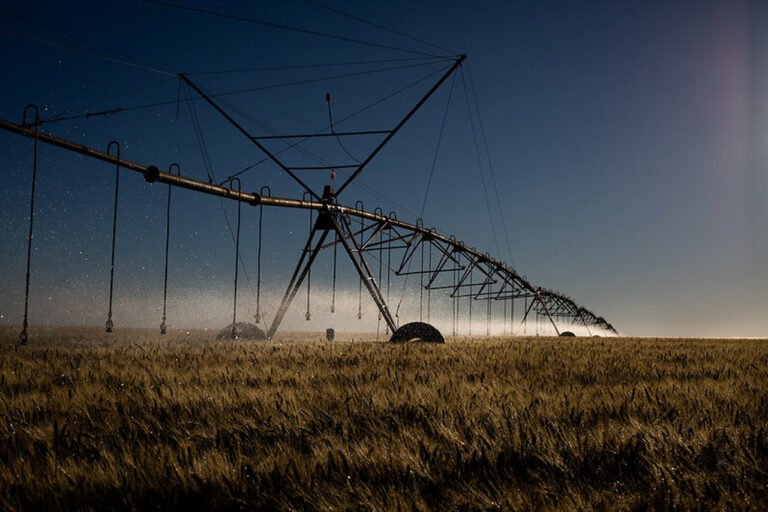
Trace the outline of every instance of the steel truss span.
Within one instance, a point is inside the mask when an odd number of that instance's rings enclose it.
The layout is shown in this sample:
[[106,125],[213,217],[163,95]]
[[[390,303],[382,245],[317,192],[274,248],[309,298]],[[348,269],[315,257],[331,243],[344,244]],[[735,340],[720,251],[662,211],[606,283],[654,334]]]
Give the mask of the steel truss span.
[[266,206],[310,210],[318,213],[287,288],[266,335],[271,338],[276,333],[284,316],[306,277],[318,253],[327,248],[344,249],[394,338],[401,339],[403,334],[382,290],[382,265],[399,276],[418,276],[421,293],[430,297],[432,292],[447,293],[454,303],[464,297],[474,301],[492,301],[505,303],[521,298],[526,302],[523,324],[531,313],[545,317],[557,334],[568,334],[570,326],[582,326],[590,335],[597,332],[619,334],[609,322],[560,293],[533,285],[523,276],[502,262],[455,239],[425,227],[420,223],[410,224],[378,210],[371,212],[357,206],[353,208],[337,203],[338,192],[329,187],[315,200],[300,200],[246,192],[193,179],[177,173],[160,171],[156,166],[147,166],[114,156],[40,131],[37,125],[17,124],[0,119],[0,128],[21,135],[143,174],[146,181],[163,183],[256,206]]

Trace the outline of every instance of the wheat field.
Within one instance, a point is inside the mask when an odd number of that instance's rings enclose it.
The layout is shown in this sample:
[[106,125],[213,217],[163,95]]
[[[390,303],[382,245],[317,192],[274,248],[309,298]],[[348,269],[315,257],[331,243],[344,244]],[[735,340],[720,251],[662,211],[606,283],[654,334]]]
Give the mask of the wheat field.
[[216,341],[211,331],[172,331],[164,337],[147,330],[119,330],[110,336],[95,328],[34,329],[28,348],[15,345],[15,330],[0,333],[0,507],[5,510],[223,509],[228,510],[569,510],[765,509],[768,503],[768,343],[764,340],[691,340],[611,338],[524,338],[458,339],[442,345],[320,341],[320,335],[286,335],[278,342]]

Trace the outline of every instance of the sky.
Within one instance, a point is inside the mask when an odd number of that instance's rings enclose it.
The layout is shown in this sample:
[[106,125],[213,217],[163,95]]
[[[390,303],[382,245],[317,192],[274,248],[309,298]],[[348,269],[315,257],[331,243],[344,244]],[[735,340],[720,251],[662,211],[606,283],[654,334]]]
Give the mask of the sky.
[[[536,285],[559,290],[612,323],[622,334],[642,336],[767,336],[768,269],[768,4],[758,1],[639,1],[359,2],[324,0],[322,4],[443,48],[436,48],[302,0],[279,2],[183,2],[187,5],[382,45],[366,45],[170,8],[145,2],[0,2],[0,57],[5,77],[0,86],[0,117],[19,123],[24,105],[37,103],[43,119],[159,102],[167,105],[44,125],[43,130],[100,150],[118,140],[123,158],[164,169],[178,161],[184,174],[207,181],[206,167],[191,118],[197,114],[212,173],[220,180],[264,158],[257,148],[205,104],[176,103],[188,94],[175,77],[153,71],[183,72],[207,91],[261,90],[226,97],[251,119],[239,118],[252,133],[307,133],[328,125],[328,92],[336,121],[411,84],[416,84],[339,125],[348,130],[391,129],[451,63],[423,55],[467,54],[467,60],[402,129],[339,200],[393,212],[413,223],[423,207],[423,223],[507,262]],[[30,324],[100,325],[105,322],[115,173],[113,166],[43,145],[39,154],[30,308]],[[174,190],[169,279],[169,325],[220,328],[231,321],[234,245],[222,210],[234,222],[237,206],[184,190]],[[167,187],[121,171],[115,279],[115,320],[118,326],[157,326],[161,307]],[[31,140],[2,131],[0,141],[0,326],[20,325],[22,319],[32,153]],[[338,314],[328,312],[331,256],[324,253],[313,272],[312,321],[304,321],[305,297],[293,304],[284,328],[320,330],[331,325],[343,330],[369,331],[377,329],[376,311],[370,298],[363,296],[363,320],[357,320],[357,279],[342,262]],[[263,300],[268,316],[273,313],[307,235],[307,212],[264,210]],[[239,303],[243,320],[254,314],[258,209],[242,207],[242,267]],[[266,161],[241,176],[244,191],[269,186],[274,196],[301,197],[301,189]],[[469,118],[473,84],[494,176],[489,205],[481,183],[491,177],[482,140],[479,166]],[[348,155],[332,139],[306,147],[330,161],[348,163]],[[418,290],[397,286],[404,321],[417,316]],[[369,153],[376,139],[359,137],[344,146],[355,157]],[[435,297],[433,322],[445,331],[451,312]],[[294,165],[309,165],[303,154],[288,150],[284,157]],[[307,178],[317,188],[329,179],[320,171]],[[474,332],[485,331],[484,320],[476,317]],[[345,66],[305,67],[346,62]]]

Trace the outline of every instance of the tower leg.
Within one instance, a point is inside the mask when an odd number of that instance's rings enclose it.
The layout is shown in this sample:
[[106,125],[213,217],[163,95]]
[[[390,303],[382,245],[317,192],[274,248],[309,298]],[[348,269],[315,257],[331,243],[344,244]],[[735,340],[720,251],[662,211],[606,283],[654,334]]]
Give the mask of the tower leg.
[[[358,242],[353,235],[353,231],[344,217],[330,216],[339,239],[344,247],[366,288],[376,304],[383,318],[393,333],[397,328],[391,314],[371,271]],[[350,239],[355,247],[350,246]]]
[[[327,229],[319,230],[316,226],[310,233],[304,249],[295,269],[277,312],[267,332],[267,339],[272,339],[278,328],[283,318],[321,248],[322,245],[329,232]],[[313,249],[312,242],[318,230],[322,232]],[[306,264],[303,263],[306,258]]]

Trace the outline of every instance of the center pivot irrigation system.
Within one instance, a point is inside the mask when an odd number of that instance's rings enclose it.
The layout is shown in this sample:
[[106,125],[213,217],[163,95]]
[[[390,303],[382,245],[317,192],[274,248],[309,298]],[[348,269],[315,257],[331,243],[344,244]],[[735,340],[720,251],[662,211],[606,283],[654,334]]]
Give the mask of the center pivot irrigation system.
[[[313,264],[321,251],[332,250],[334,299],[330,311],[335,311],[336,253],[345,252],[359,277],[360,293],[365,287],[394,341],[422,340],[440,342],[445,341],[439,330],[430,324],[433,291],[448,293],[452,306],[452,334],[456,336],[462,310],[461,299],[468,299],[464,311],[471,316],[474,302],[484,300],[489,323],[494,302],[503,304],[505,332],[514,332],[514,307],[516,299],[525,303],[519,325],[523,325],[535,314],[537,323],[543,318],[558,335],[569,334],[574,325],[589,333],[619,333],[607,321],[560,293],[533,285],[523,276],[503,262],[423,225],[420,219],[413,224],[399,220],[394,212],[386,215],[380,208],[368,212],[358,200],[353,208],[340,204],[339,197],[411,118],[465,61],[464,54],[450,59],[450,65],[392,129],[342,132],[334,130],[332,115],[330,128],[316,133],[260,136],[251,133],[225,110],[223,100],[205,91],[185,73],[174,74],[182,83],[206,102],[236,130],[259,149],[303,190],[302,199],[274,197],[265,185],[259,193],[243,191],[238,177],[232,177],[219,185],[184,176],[176,163],[166,172],[153,165],[146,165],[121,158],[119,143],[112,142],[104,152],[43,132],[37,106],[25,106],[21,125],[0,118],[0,129],[34,139],[34,147],[24,315],[20,344],[28,341],[28,311],[38,146],[41,142],[109,163],[116,169],[115,204],[107,332],[112,332],[112,288],[114,273],[114,242],[117,217],[117,198],[120,168],[141,173],[147,182],[168,184],[168,222],[166,230],[165,278],[161,332],[165,334],[168,263],[168,233],[170,229],[171,187],[179,187],[238,202],[234,299],[232,333],[234,338],[237,315],[237,273],[239,257],[240,207],[242,203],[256,207],[275,207],[308,210],[310,218],[309,235],[271,323],[267,324],[261,305],[261,214],[259,218],[259,274],[256,299],[256,323],[264,323],[266,338],[273,338],[303,283],[307,285],[307,320],[309,320],[309,278]],[[297,144],[314,138],[333,137],[337,140],[362,135],[382,137],[366,157],[351,165],[293,166],[263,144],[266,139],[300,140]],[[419,321],[399,325],[399,314],[392,312],[391,275],[416,277],[419,284]],[[315,191],[302,178],[302,171],[330,171],[332,184]],[[349,173],[338,188],[333,185],[333,175],[342,168]],[[28,112],[34,112],[34,119],[28,119]]]

